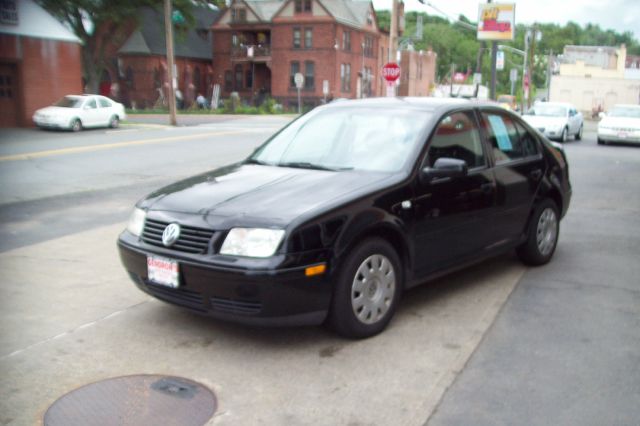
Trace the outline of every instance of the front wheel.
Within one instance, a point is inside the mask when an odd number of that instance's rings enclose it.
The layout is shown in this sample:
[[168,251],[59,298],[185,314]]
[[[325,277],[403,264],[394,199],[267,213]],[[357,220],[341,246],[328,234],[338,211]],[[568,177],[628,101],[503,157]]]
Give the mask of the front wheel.
[[387,241],[377,238],[372,238],[364,241],[357,246],[347,256],[339,272],[328,319],[329,323],[337,333],[350,338],[365,338],[378,334],[387,326],[393,315],[403,289],[401,263],[396,251]]
[[565,143],[567,140],[568,131],[566,127],[565,127],[562,132],[560,139],[560,142]]
[[548,263],[554,254],[557,245],[559,233],[559,212],[556,203],[550,199],[545,199],[536,207],[532,216],[527,233],[527,238],[525,242],[517,248],[517,253],[519,257],[525,264],[534,266],[541,265]]
[[82,124],[80,120],[76,118],[76,119],[73,120],[70,126],[70,128],[73,132],[77,132],[81,130],[82,130]]

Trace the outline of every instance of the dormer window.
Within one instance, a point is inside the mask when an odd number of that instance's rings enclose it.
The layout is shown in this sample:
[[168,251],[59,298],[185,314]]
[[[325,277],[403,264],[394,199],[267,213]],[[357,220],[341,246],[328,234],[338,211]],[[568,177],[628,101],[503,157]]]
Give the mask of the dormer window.
[[368,25],[372,25],[373,23],[373,14],[370,10],[367,14],[367,23]]
[[312,0],[294,0],[295,4],[295,12],[298,13],[307,12],[311,12],[312,10]]
[[242,23],[247,21],[246,14],[246,9],[242,8],[232,8],[231,11],[231,21],[234,23]]

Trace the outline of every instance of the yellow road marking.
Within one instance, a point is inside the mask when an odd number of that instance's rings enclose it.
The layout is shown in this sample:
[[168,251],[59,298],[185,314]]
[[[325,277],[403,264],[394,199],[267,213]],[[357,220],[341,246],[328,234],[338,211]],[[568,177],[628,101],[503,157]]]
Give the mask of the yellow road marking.
[[196,139],[209,136],[222,136],[249,132],[246,130],[235,130],[237,131],[215,132],[201,133],[197,134],[167,137],[115,143],[74,147],[34,152],[14,155],[0,156],[0,162],[13,161],[22,161],[32,159],[54,156],[91,152],[106,150],[125,147],[170,142],[184,140]]

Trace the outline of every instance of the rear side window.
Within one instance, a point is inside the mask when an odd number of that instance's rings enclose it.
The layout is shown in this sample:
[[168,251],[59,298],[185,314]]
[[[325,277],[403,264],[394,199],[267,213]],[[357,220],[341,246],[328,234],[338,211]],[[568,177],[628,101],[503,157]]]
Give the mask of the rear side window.
[[484,154],[478,129],[474,118],[470,112],[458,112],[445,117],[439,124],[430,142],[427,157],[427,162],[429,167],[433,167],[437,159],[445,157],[464,160],[469,168],[481,167],[486,165],[486,159]]
[[502,164],[507,162],[519,160],[526,157],[539,154],[538,147],[535,138],[520,124],[507,115],[490,112],[483,112],[482,115],[484,128],[489,141],[496,164]]
[[99,98],[99,103],[100,107],[105,108],[111,107],[113,105],[109,101],[103,98]]

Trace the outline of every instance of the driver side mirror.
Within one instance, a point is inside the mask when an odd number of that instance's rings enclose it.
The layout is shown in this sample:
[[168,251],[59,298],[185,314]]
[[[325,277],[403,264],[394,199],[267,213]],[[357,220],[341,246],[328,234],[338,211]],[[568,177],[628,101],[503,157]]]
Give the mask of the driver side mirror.
[[468,166],[466,161],[460,159],[443,157],[437,159],[433,167],[426,167],[421,170],[420,177],[420,181],[423,183],[430,183],[435,180],[444,179],[448,179],[467,176],[468,172]]

